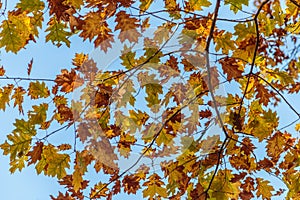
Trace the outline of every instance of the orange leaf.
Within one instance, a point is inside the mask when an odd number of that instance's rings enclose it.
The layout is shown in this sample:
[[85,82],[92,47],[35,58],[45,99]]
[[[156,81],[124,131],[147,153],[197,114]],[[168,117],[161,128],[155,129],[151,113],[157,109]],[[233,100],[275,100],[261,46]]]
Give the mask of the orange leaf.
[[0,69],[0,76],[4,76],[5,72],[5,70],[3,66],[1,66]]
[[71,72],[68,72],[68,70],[64,69],[60,71],[62,72],[62,74],[57,76],[55,80],[58,86],[61,86],[61,91],[67,93],[71,92],[76,88],[82,85],[82,81],[81,80],[77,75],[74,69],[71,70]]
[[90,41],[94,38],[97,37],[94,41],[95,47],[100,47],[103,51],[107,52],[108,48],[112,47],[111,43],[114,42],[114,41],[111,29],[108,27],[108,23],[105,21],[107,20],[102,17],[103,16],[101,12],[91,12],[87,14],[86,18],[82,27],[82,31],[80,35],[84,40],[89,39]]
[[73,147],[69,144],[60,144],[62,145],[58,145],[57,148],[62,151],[68,150],[72,148]]
[[119,30],[121,31],[118,38],[119,38],[121,42],[123,42],[127,39],[130,42],[138,42],[138,38],[142,35],[135,29],[139,27],[138,23],[139,21],[139,20],[135,18],[131,18],[129,14],[125,14],[127,13],[125,11],[121,11],[115,16],[117,17],[115,21],[117,24],[115,28],[115,30]]

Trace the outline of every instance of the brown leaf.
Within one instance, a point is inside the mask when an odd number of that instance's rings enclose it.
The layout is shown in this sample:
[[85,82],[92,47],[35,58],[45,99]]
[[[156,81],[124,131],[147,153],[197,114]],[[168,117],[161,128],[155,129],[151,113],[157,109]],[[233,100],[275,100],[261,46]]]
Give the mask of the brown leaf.
[[95,99],[95,104],[97,108],[101,107],[102,106],[106,106],[108,105],[110,101],[110,97],[111,97],[113,91],[111,86],[107,86],[103,84],[99,84],[98,87],[99,88],[97,92],[96,90]]
[[33,150],[27,153],[27,156],[31,157],[29,158],[30,160],[28,163],[28,165],[34,164],[39,160],[41,159],[41,155],[43,150],[43,146],[44,146],[43,142],[37,142],[35,146],[34,145]]
[[259,103],[261,103],[265,106],[267,106],[270,101],[270,98],[275,95],[273,94],[267,89],[266,88],[266,87],[261,84],[257,83],[259,84],[256,84],[256,91],[257,93],[256,98],[260,99],[259,100]]
[[124,189],[124,192],[128,194],[136,194],[137,190],[141,188],[139,181],[139,178],[137,176],[133,175],[126,175],[122,181],[122,185]]
[[57,148],[62,151],[69,150],[73,147],[69,144],[60,144],[62,145],[58,145]]
[[28,76],[30,76],[32,68],[33,62],[33,57],[28,64],[27,72]]
[[137,29],[139,26],[138,22],[140,21],[136,18],[133,18],[128,14],[124,11],[120,11],[120,12],[116,14],[116,17],[115,22],[117,22],[117,24],[114,31],[119,30],[121,31],[118,37],[122,43],[123,42],[126,40],[127,40],[130,42],[138,42],[138,38],[142,35],[137,31]]
[[219,61],[222,66],[222,68],[225,74],[227,74],[228,80],[231,81],[232,79],[236,79],[242,75],[243,71],[244,70],[238,69],[241,67],[238,64],[236,59],[232,58],[230,58],[226,57],[226,58]]
[[66,11],[66,9],[67,11],[70,7],[66,5],[63,2],[65,1],[57,0],[46,0],[48,1],[50,10],[49,11],[50,15],[55,14],[57,18],[57,19],[61,20],[61,19]]

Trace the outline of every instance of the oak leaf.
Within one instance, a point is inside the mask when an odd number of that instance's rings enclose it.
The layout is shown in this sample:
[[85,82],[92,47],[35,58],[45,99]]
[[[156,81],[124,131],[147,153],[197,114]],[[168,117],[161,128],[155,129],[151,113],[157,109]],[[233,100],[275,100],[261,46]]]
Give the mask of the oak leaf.
[[28,90],[28,95],[32,98],[30,99],[47,98],[50,94],[50,92],[48,88],[45,83],[46,82],[35,81],[37,82],[30,82]]
[[69,37],[73,34],[65,29],[65,26],[56,18],[58,17],[51,17],[50,20],[47,25],[48,25],[46,32],[50,32],[46,35],[46,42],[50,41],[59,48],[62,44],[62,42],[66,44],[68,48],[69,46],[70,48],[71,41],[70,43]]
[[99,12],[89,12],[86,16],[84,23],[82,27],[82,31],[80,35],[84,40],[88,39],[91,41],[96,37],[94,41],[95,48],[100,46],[100,47],[103,51],[107,52],[108,48],[112,47],[111,43],[114,42],[112,31],[108,26],[108,23],[107,23],[105,18],[101,17],[104,16]]
[[130,42],[138,42],[138,38],[142,35],[137,31],[137,29],[139,26],[138,21],[139,23],[138,19],[130,17],[131,16],[124,11],[120,11],[120,12],[116,14],[116,17],[115,22],[117,22],[117,24],[115,28],[115,32],[116,30],[120,30],[120,33],[118,37],[122,43],[123,42],[126,40],[127,40]]
[[269,185],[270,182],[267,180],[265,180],[261,178],[256,178],[257,185],[256,190],[257,188],[257,192],[256,193],[258,197],[262,196],[262,199],[265,199],[270,200],[273,195],[272,194],[272,193],[274,190],[273,186]]
[[34,164],[41,159],[41,156],[44,144],[43,142],[37,142],[36,144],[31,151],[27,153],[27,157],[28,156],[30,160],[29,159],[28,165]]
[[222,68],[225,74],[227,74],[228,80],[231,81],[232,79],[236,79],[240,78],[242,74],[245,71],[241,70],[244,68],[237,62],[237,60],[233,58],[226,58],[219,61],[222,66]]

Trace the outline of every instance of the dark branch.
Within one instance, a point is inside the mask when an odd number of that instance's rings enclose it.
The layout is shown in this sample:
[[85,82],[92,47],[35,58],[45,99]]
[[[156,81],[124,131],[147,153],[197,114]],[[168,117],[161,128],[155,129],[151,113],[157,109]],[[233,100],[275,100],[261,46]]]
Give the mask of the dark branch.
[[260,11],[262,10],[263,6],[269,2],[269,0],[267,0],[263,2],[259,8],[254,18],[255,26],[256,36],[256,40],[255,49],[253,55],[251,66],[249,74],[246,85],[241,101],[241,103],[239,109],[239,116],[242,108],[243,102],[246,96],[247,91],[249,86],[251,75],[253,74],[253,70],[255,65],[255,60],[257,55],[259,44],[259,38],[260,34],[259,30],[258,19],[257,21]]

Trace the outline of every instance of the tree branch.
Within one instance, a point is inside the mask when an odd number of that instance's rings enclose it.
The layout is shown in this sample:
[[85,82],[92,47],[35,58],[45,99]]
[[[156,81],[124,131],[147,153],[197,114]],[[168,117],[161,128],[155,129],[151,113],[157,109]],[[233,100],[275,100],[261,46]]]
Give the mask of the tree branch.
[[246,96],[247,91],[249,86],[251,75],[253,74],[253,70],[255,65],[255,60],[256,58],[259,45],[259,38],[260,34],[259,30],[258,21],[257,21],[259,14],[263,7],[263,6],[269,2],[269,0],[267,0],[263,2],[259,8],[255,16],[254,15],[254,19],[256,34],[256,40],[255,49],[253,55],[251,66],[249,74],[246,85],[241,101],[241,103],[239,109],[239,116],[242,108],[243,102]]

